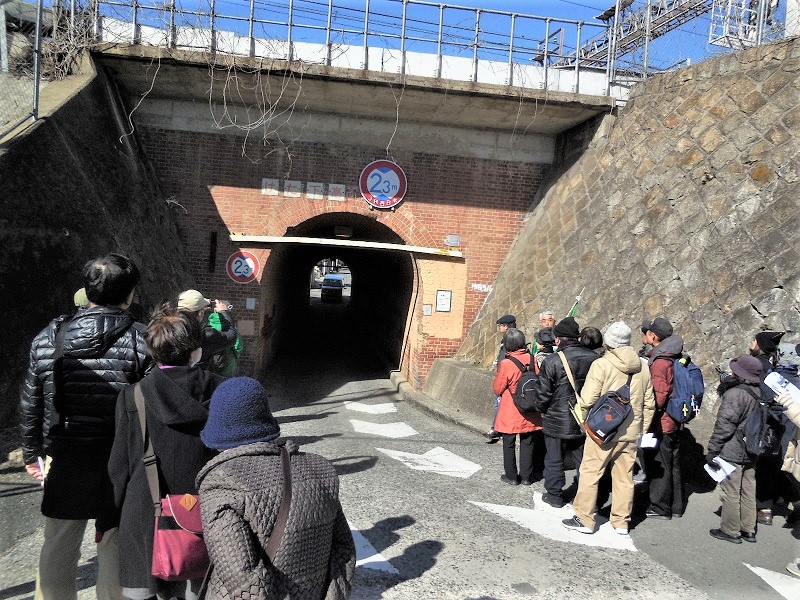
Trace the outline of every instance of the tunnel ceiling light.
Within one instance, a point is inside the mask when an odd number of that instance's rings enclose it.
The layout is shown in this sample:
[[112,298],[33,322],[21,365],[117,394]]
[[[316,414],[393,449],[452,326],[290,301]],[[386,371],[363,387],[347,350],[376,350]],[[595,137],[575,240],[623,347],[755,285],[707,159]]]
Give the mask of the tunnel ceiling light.
[[353,233],[352,227],[344,226],[334,226],[334,233],[335,237],[340,238],[351,238]]

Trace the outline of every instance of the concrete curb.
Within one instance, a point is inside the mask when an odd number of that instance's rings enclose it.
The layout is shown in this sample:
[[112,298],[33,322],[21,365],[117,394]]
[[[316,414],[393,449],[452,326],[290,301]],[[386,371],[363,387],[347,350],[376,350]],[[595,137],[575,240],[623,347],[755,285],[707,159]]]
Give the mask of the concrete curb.
[[408,402],[424,412],[440,421],[451,423],[476,433],[481,433],[487,430],[488,426],[472,415],[468,415],[459,410],[449,407],[423,392],[415,390],[400,372],[394,371],[390,374],[390,380],[396,391],[400,394],[403,401]]

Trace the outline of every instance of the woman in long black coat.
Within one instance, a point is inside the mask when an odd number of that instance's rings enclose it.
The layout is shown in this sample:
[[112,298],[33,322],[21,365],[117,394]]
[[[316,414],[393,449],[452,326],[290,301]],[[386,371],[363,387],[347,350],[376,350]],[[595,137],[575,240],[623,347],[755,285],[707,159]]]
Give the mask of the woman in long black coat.
[[[147,428],[157,459],[161,496],[168,494],[196,494],[195,476],[215,452],[204,446],[198,435],[207,421],[210,397],[223,378],[192,365],[200,358],[201,326],[195,315],[164,305],[149,324],[145,336],[148,349],[157,365],[140,382],[145,402]],[[130,386],[121,392],[117,402],[116,417],[116,435],[109,462],[109,473],[114,489],[115,502],[119,513],[120,582],[124,597],[133,600],[143,600],[156,596],[194,599],[200,586],[201,580],[185,582],[168,582],[154,578],[151,574],[154,516],[152,500],[143,461],[144,448],[138,413],[134,400],[134,387]]]

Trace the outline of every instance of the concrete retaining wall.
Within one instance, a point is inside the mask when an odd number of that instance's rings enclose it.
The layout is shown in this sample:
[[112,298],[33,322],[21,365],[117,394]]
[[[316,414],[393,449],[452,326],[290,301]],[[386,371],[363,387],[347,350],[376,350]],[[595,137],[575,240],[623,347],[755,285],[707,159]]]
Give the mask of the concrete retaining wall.
[[31,339],[56,315],[73,312],[72,294],[81,284],[81,268],[88,259],[111,252],[120,252],[132,257],[142,270],[142,282],[137,289],[138,303],[146,308],[175,295],[193,283],[186,267],[186,261],[171,209],[164,200],[138,148],[135,135],[126,137],[124,113],[103,76],[81,78],[79,87],[72,88],[69,80],[48,85],[47,92],[59,90],[65,99],[58,109],[0,147],[0,197],[3,203],[0,218],[0,303],[3,307],[3,343],[0,348],[0,428],[14,425],[19,386],[25,373]]

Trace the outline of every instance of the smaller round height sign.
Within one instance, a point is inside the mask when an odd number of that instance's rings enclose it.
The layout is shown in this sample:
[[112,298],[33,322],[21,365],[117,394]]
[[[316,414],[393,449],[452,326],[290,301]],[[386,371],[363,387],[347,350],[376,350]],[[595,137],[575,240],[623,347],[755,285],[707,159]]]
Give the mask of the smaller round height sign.
[[370,163],[363,169],[359,179],[360,192],[367,203],[372,207],[382,209],[394,209],[402,200],[406,192],[407,186],[406,176],[402,168],[394,162],[386,160],[378,160]]
[[229,277],[234,281],[241,284],[249,283],[255,280],[259,275],[261,266],[256,256],[250,252],[244,251],[240,251],[232,254],[228,259],[226,265],[226,271]]

